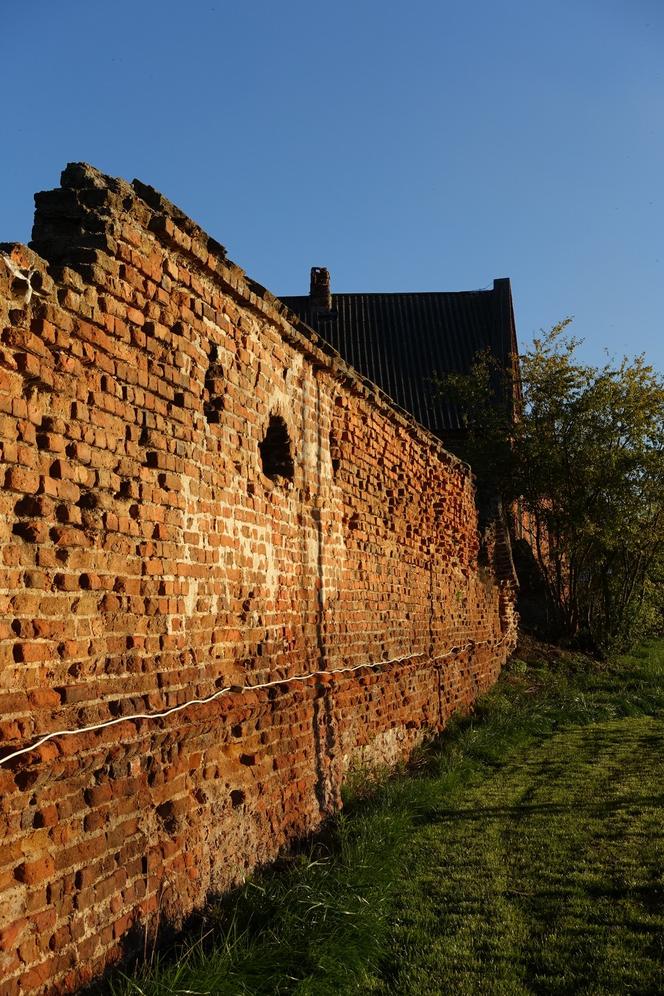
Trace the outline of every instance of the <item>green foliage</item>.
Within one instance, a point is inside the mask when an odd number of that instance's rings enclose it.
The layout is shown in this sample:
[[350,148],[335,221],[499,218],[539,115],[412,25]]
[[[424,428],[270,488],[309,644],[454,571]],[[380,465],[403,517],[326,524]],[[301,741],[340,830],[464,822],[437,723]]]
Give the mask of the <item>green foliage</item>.
[[540,339],[520,358],[520,372],[502,370],[489,354],[479,354],[469,375],[452,374],[438,380],[439,391],[463,410],[468,435],[463,452],[481,481],[493,484],[507,503],[519,503],[532,522],[530,541],[553,613],[556,634],[603,652],[624,649],[649,632],[662,632],[664,553],[664,381],[642,357],[596,367],[579,362],[574,354],[580,342],[567,336],[568,318]]

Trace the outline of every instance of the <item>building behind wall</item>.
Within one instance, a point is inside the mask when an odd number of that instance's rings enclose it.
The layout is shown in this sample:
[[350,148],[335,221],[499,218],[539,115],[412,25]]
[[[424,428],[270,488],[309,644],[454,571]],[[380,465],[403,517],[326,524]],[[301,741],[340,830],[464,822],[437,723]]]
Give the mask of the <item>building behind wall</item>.
[[338,351],[347,362],[381,388],[394,402],[453,450],[463,442],[464,428],[461,413],[441,395],[435,377],[450,373],[467,373],[479,352],[488,351],[499,365],[507,369],[516,369],[518,350],[510,281],[506,278],[496,279],[490,289],[456,292],[333,293],[328,269],[312,267],[309,296],[284,296],[280,299],[302,320]]
[[0,262],[0,437],[2,457],[0,507],[1,700],[0,743],[0,977],[2,993],[66,992],[94,977],[161,919],[177,924],[212,892],[227,889],[338,806],[340,786],[349,766],[394,763],[494,681],[514,642],[513,579],[490,547],[481,565],[473,482],[469,469],[276,298],[250,280],[202,230],[152,188],[111,178],[75,163],[63,172],[61,188],[38,195],[32,246],[5,246]]
[[[284,296],[280,299],[301,319],[342,355],[347,362],[377,385],[398,406],[439,438],[448,449],[464,457],[466,436],[462,412],[441,393],[438,379],[448,373],[468,373],[479,354],[488,352],[499,368],[511,371],[514,383],[518,384],[518,350],[510,279],[494,279],[492,288],[458,292],[333,293],[328,269],[321,267],[311,267],[309,296]],[[484,482],[477,494],[481,536],[502,575],[516,577],[512,554],[513,540],[524,537],[524,521],[518,506],[506,510],[492,482]]]

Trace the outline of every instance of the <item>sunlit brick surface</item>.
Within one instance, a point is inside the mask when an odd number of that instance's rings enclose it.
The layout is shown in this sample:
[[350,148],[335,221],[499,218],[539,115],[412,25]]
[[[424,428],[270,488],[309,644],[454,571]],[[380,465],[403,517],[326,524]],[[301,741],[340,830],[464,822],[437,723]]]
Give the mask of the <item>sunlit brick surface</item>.
[[[52,741],[0,768],[0,994],[70,991],[101,971],[165,921],[179,922],[211,892],[227,889],[293,839],[313,830],[339,802],[340,785],[349,766],[394,763],[494,681],[514,641],[513,589],[500,542],[488,534],[481,566],[472,482],[467,468],[355,373],[225,256],[225,251],[152,189],[109,179],[88,167],[70,166],[59,190],[38,195],[33,247],[7,246],[0,262],[0,442],[2,459],[0,505],[0,743],[4,755],[55,729],[77,729],[127,715],[125,723]],[[272,415],[285,420],[291,447],[293,478],[263,476],[260,448]],[[154,722],[128,718],[210,695],[220,687],[249,685],[279,679],[285,683],[265,691],[237,691]],[[290,676],[403,658],[407,661],[292,684]],[[435,661],[454,646],[466,649]]]

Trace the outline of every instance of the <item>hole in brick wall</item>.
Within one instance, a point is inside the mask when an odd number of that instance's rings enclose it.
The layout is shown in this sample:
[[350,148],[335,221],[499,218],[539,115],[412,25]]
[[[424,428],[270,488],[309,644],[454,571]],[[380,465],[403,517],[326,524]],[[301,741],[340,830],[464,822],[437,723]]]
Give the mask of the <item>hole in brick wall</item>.
[[21,791],[25,791],[33,786],[39,777],[39,772],[35,770],[29,770],[16,773],[14,776],[14,780],[18,789]]
[[[138,436],[138,441],[139,445],[143,446],[147,446],[150,441],[150,437],[149,430],[147,426],[144,421],[143,425],[141,427],[140,432]],[[135,431],[133,426],[127,426],[128,433]],[[130,438],[129,434],[127,438]]]
[[215,424],[220,422],[221,414],[224,408],[224,376],[223,369],[219,361],[219,355],[218,348],[214,343],[210,343],[208,357],[209,363],[204,381],[203,404],[204,414],[208,423]]
[[31,496],[24,496],[15,503],[14,510],[15,514],[22,516],[39,516],[41,513],[41,506],[38,498]]
[[271,415],[265,436],[259,447],[262,464],[263,473],[271,479],[284,478],[292,481],[294,474],[294,466],[291,451],[291,443],[287,426],[283,418],[277,415]]
[[252,601],[254,598],[254,591],[249,591],[246,598],[243,601],[241,610],[238,615],[241,622],[245,623],[247,620],[252,609]]
[[30,285],[34,291],[40,292],[43,288],[43,278],[42,274],[36,271],[30,273],[29,279]]
[[99,497],[93,493],[88,491],[84,491],[76,504],[80,508],[84,510],[92,510],[98,507],[99,503]]
[[19,277],[12,279],[10,286],[12,296],[22,296],[27,293],[29,286],[27,278]]
[[16,522],[12,527],[12,534],[19,537],[29,543],[36,543],[45,538],[41,533],[38,525],[33,522]]
[[329,434],[329,445],[333,475],[335,478],[340,467],[341,457],[341,452],[338,439],[333,429]]
[[175,813],[174,806],[172,801],[167,801],[157,807],[156,812],[157,818],[160,824],[169,835],[173,835],[177,832],[178,824],[177,817]]

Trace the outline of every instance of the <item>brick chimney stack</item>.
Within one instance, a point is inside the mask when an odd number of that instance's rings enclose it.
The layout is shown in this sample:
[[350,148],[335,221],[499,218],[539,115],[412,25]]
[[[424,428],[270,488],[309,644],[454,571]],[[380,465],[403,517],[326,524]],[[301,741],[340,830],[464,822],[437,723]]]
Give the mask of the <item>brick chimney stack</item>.
[[332,298],[330,286],[330,275],[328,270],[323,267],[312,267],[310,277],[310,301],[312,307],[321,310],[327,311],[331,310],[332,304]]

